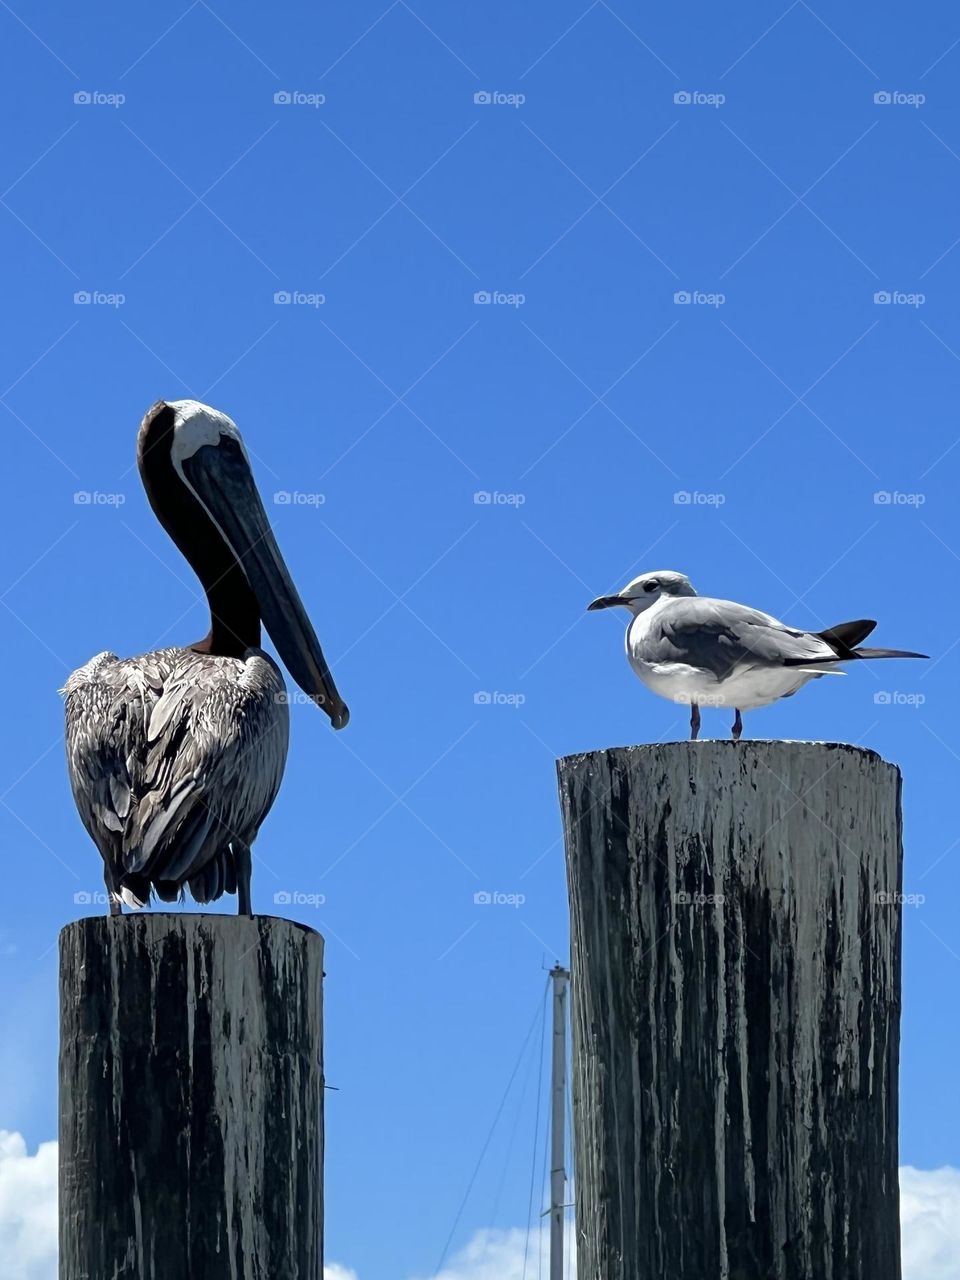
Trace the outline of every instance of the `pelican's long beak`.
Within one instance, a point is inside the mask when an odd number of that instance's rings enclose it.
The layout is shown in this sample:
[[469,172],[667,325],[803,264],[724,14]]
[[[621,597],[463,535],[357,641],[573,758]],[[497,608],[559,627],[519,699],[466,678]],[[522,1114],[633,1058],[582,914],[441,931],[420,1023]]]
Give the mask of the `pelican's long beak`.
[[588,611],[594,611],[623,605],[627,602],[619,595],[613,595],[597,598],[588,605]]
[[217,444],[204,445],[180,463],[184,477],[222,534],[244,571],[257,601],[264,624],[288,672],[304,692],[328,714],[335,730],[346,726],[350,712],[338,693],[314,630],[279,549],[254,480],[248,458],[240,440],[221,436]]

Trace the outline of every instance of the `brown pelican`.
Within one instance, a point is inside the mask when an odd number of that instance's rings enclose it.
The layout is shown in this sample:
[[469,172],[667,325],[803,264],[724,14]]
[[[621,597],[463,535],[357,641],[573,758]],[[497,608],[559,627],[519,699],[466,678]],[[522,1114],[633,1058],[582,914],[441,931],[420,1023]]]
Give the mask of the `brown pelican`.
[[277,546],[238,429],[229,417],[196,401],[157,402],[145,415],[138,435],[138,467],[152,510],[199,577],[211,611],[207,637],[184,648],[166,648],[128,659],[102,652],[70,676],[65,688],[67,757],[71,786],[82,821],[102,856],[111,914],[144,905],[153,890],[163,902],[181,899],[185,884],[199,904],[236,891],[240,914],[250,914],[251,845],[278,792],[287,754],[289,712],[283,679],[275,662],[260,648],[261,618],[292,678],[327,714],[336,730],[347,724],[348,712],[336,689],[314,631]]

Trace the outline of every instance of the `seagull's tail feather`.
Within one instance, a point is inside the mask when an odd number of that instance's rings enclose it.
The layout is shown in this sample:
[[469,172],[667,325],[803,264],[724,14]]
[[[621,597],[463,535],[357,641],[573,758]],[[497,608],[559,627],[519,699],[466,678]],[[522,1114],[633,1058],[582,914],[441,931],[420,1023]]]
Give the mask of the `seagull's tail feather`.
[[899,658],[913,658],[928,659],[929,655],[916,652],[882,648],[867,648],[859,647],[853,651],[853,657],[860,659]]
[[784,666],[809,668],[823,666],[829,668],[834,664],[842,661],[896,658],[913,658],[928,659],[929,655],[916,652],[882,648],[861,648],[851,649],[844,653],[838,653],[836,657],[819,659],[813,659],[789,658],[784,661]]
[[839,653],[847,654],[862,642],[875,628],[877,624],[874,620],[863,619],[841,623],[816,634]]

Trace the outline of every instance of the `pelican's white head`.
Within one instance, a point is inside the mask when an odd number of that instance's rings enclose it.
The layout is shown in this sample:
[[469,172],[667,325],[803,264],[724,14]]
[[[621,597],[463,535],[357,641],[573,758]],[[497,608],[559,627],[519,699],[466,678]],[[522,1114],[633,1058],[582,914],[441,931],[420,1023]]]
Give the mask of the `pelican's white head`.
[[633,579],[617,594],[598,598],[589,605],[587,610],[596,610],[614,607],[625,607],[636,617],[664,596],[695,596],[697,593],[687,576],[676,571],[663,570],[644,573]]
[[242,438],[234,421],[224,413],[198,401],[186,399],[165,402],[174,413],[173,431],[170,446],[171,459],[176,470],[185,483],[189,484],[183,470],[183,463],[194,456],[205,445],[218,446],[224,438],[236,441],[244,453]]

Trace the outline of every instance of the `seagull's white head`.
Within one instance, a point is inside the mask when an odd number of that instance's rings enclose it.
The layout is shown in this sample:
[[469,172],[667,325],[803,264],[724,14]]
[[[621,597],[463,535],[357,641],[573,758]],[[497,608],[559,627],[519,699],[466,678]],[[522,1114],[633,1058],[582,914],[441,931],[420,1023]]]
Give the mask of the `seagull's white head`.
[[588,606],[588,610],[596,610],[614,607],[625,607],[635,616],[643,612],[663,596],[696,596],[696,591],[686,576],[676,571],[662,570],[642,574],[632,580],[617,594],[598,598]]

